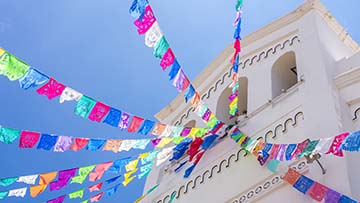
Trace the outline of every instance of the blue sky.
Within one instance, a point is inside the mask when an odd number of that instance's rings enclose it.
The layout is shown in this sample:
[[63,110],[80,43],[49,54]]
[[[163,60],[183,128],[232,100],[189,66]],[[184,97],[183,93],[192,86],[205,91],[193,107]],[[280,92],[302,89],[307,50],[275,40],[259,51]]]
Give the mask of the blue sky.
[[[159,61],[152,56],[152,51],[144,45],[143,36],[138,36],[133,23],[134,19],[127,13],[132,0],[108,0],[104,1],[68,0],[56,1],[36,0],[32,1],[20,0],[16,1],[1,0],[0,35],[0,46],[47,74],[85,94],[110,105],[149,119],[176,96],[177,92],[168,81],[167,75],[163,73],[159,65]],[[161,27],[177,57],[191,80],[232,41],[234,10],[235,0],[228,1],[184,0],[158,0],[150,2]],[[94,123],[73,114],[74,103],[70,102],[59,105],[58,98],[50,101],[31,90],[25,91],[20,88],[17,82],[10,82],[4,77],[0,77],[0,125],[16,128],[71,136],[114,139],[137,138],[144,137],[136,134],[129,134],[103,124]],[[16,144],[10,145],[0,144],[1,160],[0,178],[47,172],[104,162],[144,152],[139,150],[126,153],[115,154],[111,152],[90,152],[86,151],[58,153],[41,151],[34,149],[19,149]],[[286,1],[276,0],[270,1],[258,0],[245,1],[243,20],[243,36],[288,13],[303,2],[299,0]],[[326,6],[356,41],[360,42],[360,28],[357,21],[360,17],[358,10],[359,4],[358,0],[346,0],[342,1],[322,0]],[[117,193],[110,197],[104,196],[102,202],[132,202],[142,194],[143,181],[136,180],[127,187],[121,187]],[[87,186],[92,183],[86,182],[82,185],[70,185],[65,189],[55,192],[46,191],[35,199],[28,196],[24,198],[7,198],[5,202],[42,202]],[[15,184],[9,188],[23,187],[19,184]],[[106,175],[103,180],[113,176]],[[85,198],[89,197],[90,193],[86,193]],[[81,202],[67,200],[64,202]]]

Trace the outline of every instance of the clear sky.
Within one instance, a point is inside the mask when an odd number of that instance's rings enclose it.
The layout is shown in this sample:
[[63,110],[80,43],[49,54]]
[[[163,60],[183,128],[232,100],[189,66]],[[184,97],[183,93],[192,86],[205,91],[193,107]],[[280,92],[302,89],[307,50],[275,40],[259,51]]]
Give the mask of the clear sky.
[[[153,57],[152,50],[145,46],[143,36],[138,36],[133,23],[134,19],[127,13],[132,0],[105,0],[101,1],[73,0],[52,1],[44,0],[0,0],[0,45],[29,64],[69,86],[93,98],[118,108],[149,119],[176,96],[177,92],[168,81],[167,75],[162,72],[158,60]],[[222,0],[155,0],[150,2],[161,27],[177,57],[191,80],[232,41],[235,0],[226,1]],[[0,77],[0,125],[16,128],[71,136],[115,139],[144,137],[136,134],[129,134],[103,124],[94,123],[73,114],[75,103],[70,102],[59,105],[57,98],[49,102],[44,96],[39,96],[33,90],[23,91],[16,82],[10,82],[6,77]],[[16,144],[10,145],[0,144],[1,178],[41,173],[104,162],[144,152],[139,150],[126,153],[115,154],[111,152],[91,152],[87,151],[58,153],[29,149],[21,150]],[[243,36],[290,12],[304,1],[298,0],[285,1],[281,0],[267,1],[263,0],[244,0]],[[359,11],[359,0],[322,0],[326,6],[356,41],[360,42]],[[110,197],[104,196],[102,202],[115,202],[128,203],[133,201],[142,194],[143,181],[136,180],[125,188],[121,187],[117,193]],[[90,185],[92,183],[86,182],[82,185],[73,184],[62,190],[54,192],[48,190],[34,199],[30,197],[23,198],[8,198],[3,202],[42,202]],[[13,184],[10,189],[20,187],[20,184]],[[91,197],[87,191],[85,198]],[[103,180],[113,176],[106,175]],[[81,202],[68,200],[64,202]]]

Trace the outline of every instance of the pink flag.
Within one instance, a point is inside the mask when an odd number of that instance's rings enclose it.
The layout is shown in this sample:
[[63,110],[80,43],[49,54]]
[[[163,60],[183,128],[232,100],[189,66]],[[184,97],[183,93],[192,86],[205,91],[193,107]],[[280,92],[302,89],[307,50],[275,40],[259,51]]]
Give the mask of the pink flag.
[[44,95],[48,97],[48,99],[52,99],[58,96],[60,96],[66,87],[62,84],[56,81],[55,79],[51,78],[50,79],[45,85],[36,90],[38,94]]
[[90,198],[91,203],[92,202],[96,202],[99,201],[102,197],[104,193],[105,192],[102,192]]
[[100,102],[97,102],[89,115],[89,117],[88,118],[93,121],[100,122],[106,115],[109,112],[110,108],[110,107]]
[[36,143],[38,142],[40,135],[40,133],[27,131],[22,131],[20,135],[20,140],[19,147],[22,148],[33,148]]
[[156,19],[150,6],[149,4],[145,9],[144,15],[135,21],[134,23],[138,28],[138,34],[145,34],[156,21]]
[[105,171],[107,170],[112,166],[113,162],[107,162],[105,163],[104,163],[97,165],[94,171],[90,173],[89,178],[89,180],[93,182],[101,178]]
[[325,154],[327,154],[331,153],[335,155],[336,156],[343,157],[343,153],[341,148],[340,147],[340,146],[344,140],[349,134],[348,132],[346,133],[345,133],[338,135],[334,138],[332,143],[329,149]]
[[173,51],[172,52],[171,48],[169,48],[164,55],[160,63],[160,67],[161,66],[163,70],[166,70],[166,68],[173,64],[175,59],[175,57]]

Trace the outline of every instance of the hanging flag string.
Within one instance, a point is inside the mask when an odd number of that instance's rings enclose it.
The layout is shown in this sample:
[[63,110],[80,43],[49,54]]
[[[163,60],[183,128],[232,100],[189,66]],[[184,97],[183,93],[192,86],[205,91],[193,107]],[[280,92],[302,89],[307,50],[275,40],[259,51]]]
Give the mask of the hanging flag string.
[[241,46],[241,35],[240,37],[241,29],[241,20],[243,2],[242,0],[238,0],[236,6],[236,17],[233,24],[235,28],[235,29],[233,37],[235,41],[234,44],[234,52],[233,56],[231,60],[232,68],[231,67],[232,77],[231,75],[232,82],[229,86],[230,89],[231,87],[232,92],[230,96],[228,97],[229,103],[229,111],[230,119],[232,119],[239,115],[239,114],[244,112],[238,112],[238,91],[239,87],[238,78],[239,77],[238,72],[238,67],[240,58]]
[[[124,187],[134,179],[132,174],[136,173],[135,178],[136,176],[140,179],[147,176],[150,172],[153,164],[153,160],[158,157],[159,154],[164,153],[161,151],[152,151],[144,153],[138,155],[98,164],[51,172],[17,177],[5,178],[0,179],[0,186],[9,186],[16,182],[25,183],[25,184],[34,185],[30,187],[30,193],[32,197],[36,197],[45,190],[49,185],[50,191],[59,190],[65,187],[68,183],[73,184],[73,183],[82,184],[88,178],[91,183],[100,179],[101,179],[104,173],[113,173],[117,174],[124,173]],[[15,192],[5,191],[0,193],[5,198],[9,194],[11,197],[14,192],[21,193],[22,198],[26,194],[27,188],[16,189]],[[19,196],[18,194],[13,196]],[[36,182],[38,182],[36,186]]]
[[105,123],[111,126],[116,127],[131,133],[136,133],[144,135],[153,135],[160,138],[167,137],[176,137],[185,136],[192,132],[197,132],[196,136],[203,136],[212,129],[216,122],[206,128],[195,128],[180,126],[173,126],[153,121],[152,120],[143,118],[107,105],[81,93],[46,75],[33,67],[31,67],[19,59],[0,47],[0,75],[6,75],[11,81],[18,80],[22,89],[27,90],[31,88],[37,88],[36,93],[46,96],[49,100],[59,97],[60,104],[66,101],[75,101],[77,102],[74,113],[79,116],[97,122]]
[[[175,55],[170,47],[168,42],[163,34],[150,5],[148,0],[134,0],[130,8],[130,14],[136,18],[137,18],[134,22],[139,35],[145,35],[145,45],[154,49],[153,53],[155,57],[160,59],[160,65],[164,71],[171,66],[169,73],[169,78],[175,88],[180,92],[184,92],[185,103],[189,101],[194,106],[196,115],[202,119],[211,130],[211,133],[204,136],[204,140],[207,137],[212,140],[211,142],[217,143],[212,135],[216,134],[219,129],[223,127],[225,123],[219,120],[206,104],[200,99],[200,95],[185,74],[184,71]],[[188,172],[185,177],[189,176],[203,156],[206,150],[200,150],[196,151],[191,151],[192,156],[197,158],[188,160],[192,163],[191,167],[187,170]],[[203,140],[200,137],[193,140],[194,146],[198,146],[199,140]],[[237,111],[237,103],[232,106],[236,106]],[[180,141],[184,143],[188,141]],[[183,154],[186,151],[182,151]]]
[[[103,184],[110,184],[118,180],[122,176],[124,177],[121,185],[125,187],[136,178],[141,179],[148,176],[154,163],[153,159],[158,158],[156,157],[163,152],[155,151],[139,154],[136,159],[131,160],[131,157],[121,159],[100,164],[81,167],[59,171],[34,175],[24,176],[12,178],[6,178],[0,179],[0,185],[4,186],[8,186],[15,182],[19,182],[35,185],[30,188],[30,196],[34,198],[43,192],[49,186],[51,191],[59,190],[65,187],[69,184],[77,183],[82,185],[88,176],[91,183],[101,179],[104,173],[113,173],[118,174],[122,173],[124,175],[118,175],[112,178],[107,180],[103,183],[98,183],[89,187],[89,192],[100,190]],[[25,197],[28,187],[16,189],[0,192],[0,199],[13,196],[20,197]],[[38,177],[40,177],[37,186],[35,183]],[[71,196],[75,196],[77,195],[72,193]],[[53,180],[57,177],[57,180]]]
[[[360,131],[358,131],[351,133],[346,132],[332,137],[318,139],[316,140],[306,140],[302,142],[293,144],[279,144],[267,143],[262,140],[255,139],[244,134],[236,127],[233,128],[224,133],[227,134],[248,153],[250,153],[257,157],[257,159],[261,165],[268,165],[273,163],[272,160],[279,161],[286,161],[297,160],[304,157],[312,158],[318,154],[330,154],[341,157],[343,156],[343,151],[356,152],[360,150]],[[185,153],[189,155],[189,159],[177,164],[179,167],[174,171],[178,172],[186,165],[188,161],[193,161],[192,167],[185,173],[184,177],[188,177],[198,162],[199,159],[203,156],[203,152],[209,148],[218,137],[218,135],[213,135],[202,138],[198,138],[193,141],[183,142],[173,148],[173,155],[170,161],[179,160]]]
[[[152,146],[158,148],[163,148],[171,142],[177,143],[181,140],[186,139],[191,140],[189,136],[184,136],[180,137],[181,139],[175,137],[173,138],[169,137],[148,139],[112,139],[90,138],[74,137],[52,134],[43,133],[30,131],[26,130],[21,130],[3,127],[0,127],[0,142],[7,144],[13,144],[19,137],[19,148],[34,148],[49,151],[53,149],[54,152],[64,152],[70,150],[77,152],[82,149],[85,149],[89,151],[97,151],[101,149],[104,151],[111,151],[115,153],[124,151],[128,151],[134,149],[145,150],[150,143]],[[37,147],[34,146],[37,144]]]
[[283,180],[294,187],[294,189],[295,189],[304,194],[308,196],[314,200],[318,202],[325,200],[325,202],[342,202],[351,203],[355,203],[359,202],[355,200],[330,188],[311,179],[301,174],[295,170],[291,168],[289,168],[283,177]]
[[[101,182],[95,185],[89,186],[88,189],[89,193],[91,193],[95,191],[99,191],[97,194],[92,196],[88,199],[82,201],[82,203],[93,202],[100,201],[104,196],[105,193],[107,196],[111,196],[115,194],[119,189],[122,185],[122,183],[117,181],[118,180],[120,176],[115,177],[107,180],[103,182]],[[53,199],[47,201],[47,203],[62,203],[66,198],[67,197],[70,199],[82,199],[84,195],[86,192],[86,187],[82,189],[78,190],[65,195],[63,195]],[[117,182],[116,184],[103,191],[101,191],[102,188],[104,184],[111,184],[115,182]]]
[[160,65],[163,71],[164,71],[171,67],[168,74],[173,86],[180,92],[184,92],[185,103],[190,102],[196,110],[195,111],[198,116],[205,122],[210,129],[214,129],[218,125],[222,123],[209,108],[205,103],[201,101],[199,93],[191,83],[189,79],[184,72],[183,67],[179,63],[177,58],[170,47],[166,38],[163,34],[150,5],[148,0],[134,0],[129,11],[132,16],[136,18],[134,22],[139,35],[145,35],[145,45],[153,49],[153,53],[155,57],[160,59]]

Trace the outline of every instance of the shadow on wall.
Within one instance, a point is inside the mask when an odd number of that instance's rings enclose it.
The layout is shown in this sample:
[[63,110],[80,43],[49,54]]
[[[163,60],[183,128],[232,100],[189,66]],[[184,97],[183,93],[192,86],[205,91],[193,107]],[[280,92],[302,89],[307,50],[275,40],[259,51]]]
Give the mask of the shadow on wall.
[[284,54],[278,59],[277,59],[272,68],[271,74],[272,88],[272,98],[274,98],[280,95],[290,88],[298,82],[297,71],[295,52],[291,51]]
[[[229,119],[229,105],[230,103],[228,98],[232,93],[231,88],[227,87],[221,94],[217,102],[216,114],[218,118],[227,124],[233,124],[235,121],[235,119]],[[248,92],[248,79],[245,77],[240,77],[239,79],[238,100],[238,107],[239,115],[246,115],[247,113]]]

